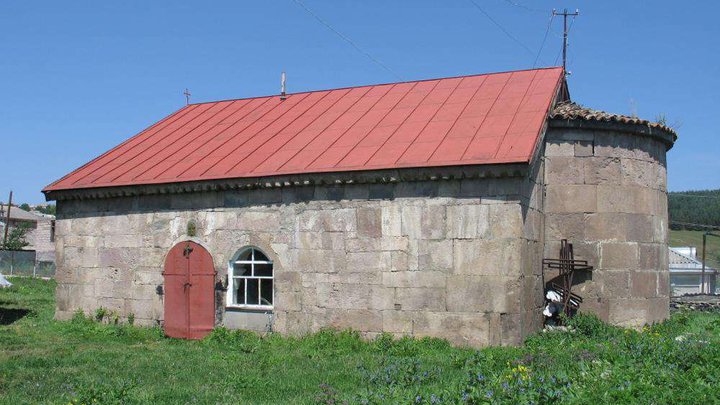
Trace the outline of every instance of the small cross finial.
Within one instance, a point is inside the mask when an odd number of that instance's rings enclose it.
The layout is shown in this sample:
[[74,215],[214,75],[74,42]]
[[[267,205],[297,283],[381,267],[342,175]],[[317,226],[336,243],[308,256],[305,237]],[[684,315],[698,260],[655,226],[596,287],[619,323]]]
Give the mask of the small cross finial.
[[189,102],[191,94],[187,88],[186,88],[184,92],[182,93],[185,95],[186,99],[186,105],[189,105]]

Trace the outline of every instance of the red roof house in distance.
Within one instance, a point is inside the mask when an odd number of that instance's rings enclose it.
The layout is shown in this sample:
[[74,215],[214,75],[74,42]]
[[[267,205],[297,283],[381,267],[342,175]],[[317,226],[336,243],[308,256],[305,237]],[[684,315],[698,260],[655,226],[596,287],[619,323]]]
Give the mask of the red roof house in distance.
[[169,337],[200,338],[216,326],[299,335],[325,327],[352,328],[370,337],[378,333],[442,337],[458,345],[479,346],[520,343],[526,335],[542,327],[545,289],[558,289],[559,276],[543,266],[543,258],[555,258],[563,238],[576,245],[575,256],[593,266],[592,274],[575,277],[573,311],[590,311],[615,324],[636,326],[668,316],[667,235],[665,154],[675,140],[675,132],[660,124],[586,108],[570,102],[562,68],[555,67],[288,94],[188,105],[43,189],[48,199],[57,200],[57,319],[69,318],[77,310],[92,311],[101,306],[145,324],[162,324]]

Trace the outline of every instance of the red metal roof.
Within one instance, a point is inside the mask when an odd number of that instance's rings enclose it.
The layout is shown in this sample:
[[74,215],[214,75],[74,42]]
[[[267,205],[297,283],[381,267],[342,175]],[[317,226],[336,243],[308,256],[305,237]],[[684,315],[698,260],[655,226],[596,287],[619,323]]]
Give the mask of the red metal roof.
[[269,176],[273,175],[480,164],[529,162],[563,77],[561,67],[346,88],[291,94],[283,101],[278,95],[254,98],[194,104],[184,107],[121,144],[48,186],[43,191]]

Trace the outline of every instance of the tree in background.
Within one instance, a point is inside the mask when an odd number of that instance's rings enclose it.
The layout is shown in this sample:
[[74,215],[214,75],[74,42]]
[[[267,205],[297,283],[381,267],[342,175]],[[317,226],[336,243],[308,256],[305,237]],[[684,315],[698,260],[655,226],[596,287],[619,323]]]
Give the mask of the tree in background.
[[56,215],[56,206],[53,204],[47,204],[49,205],[41,206],[43,205],[37,206],[35,210],[41,213],[51,215]]
[[26,211],[31,211],[31,208],[29,204],[25,203],[24,203],[20,205],[19,208]]
[[29,225],[24,223],[20,223],[19,225],[12,228],[9,231],[7,239],[1,248],[4,250],[21,250],[30,244],[26,239],[27,234],[30,229]]

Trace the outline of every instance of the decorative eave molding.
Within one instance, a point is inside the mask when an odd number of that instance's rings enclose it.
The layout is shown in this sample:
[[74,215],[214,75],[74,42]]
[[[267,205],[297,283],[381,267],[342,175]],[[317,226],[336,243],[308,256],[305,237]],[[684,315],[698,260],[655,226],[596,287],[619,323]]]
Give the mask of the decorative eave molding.
[[596,120],[591,120],[579,118],[550,118],[548,122],[549,128],[565,128],[589,130],[593,130],[614,131],[650,137],[663,142],[666,146],[666,150],[670,150],[678,136],[675,133],[664,129],[662,127],[650,125],[645,125],[637,123],[629,123],[616,121]]
[[44,191],[46,200],[85,200],[148,195],[194,193],[217,191],[264,189],[323,185],[328,186],[350,184],[383,184],[404,182],[496,178],[523,177],[527,175],[529,165],[525,162],[519,163],[475,165],[394,169],[366,171],[355,171],[309,174],[282,175],[267,177],[227,179],[138,185]]

